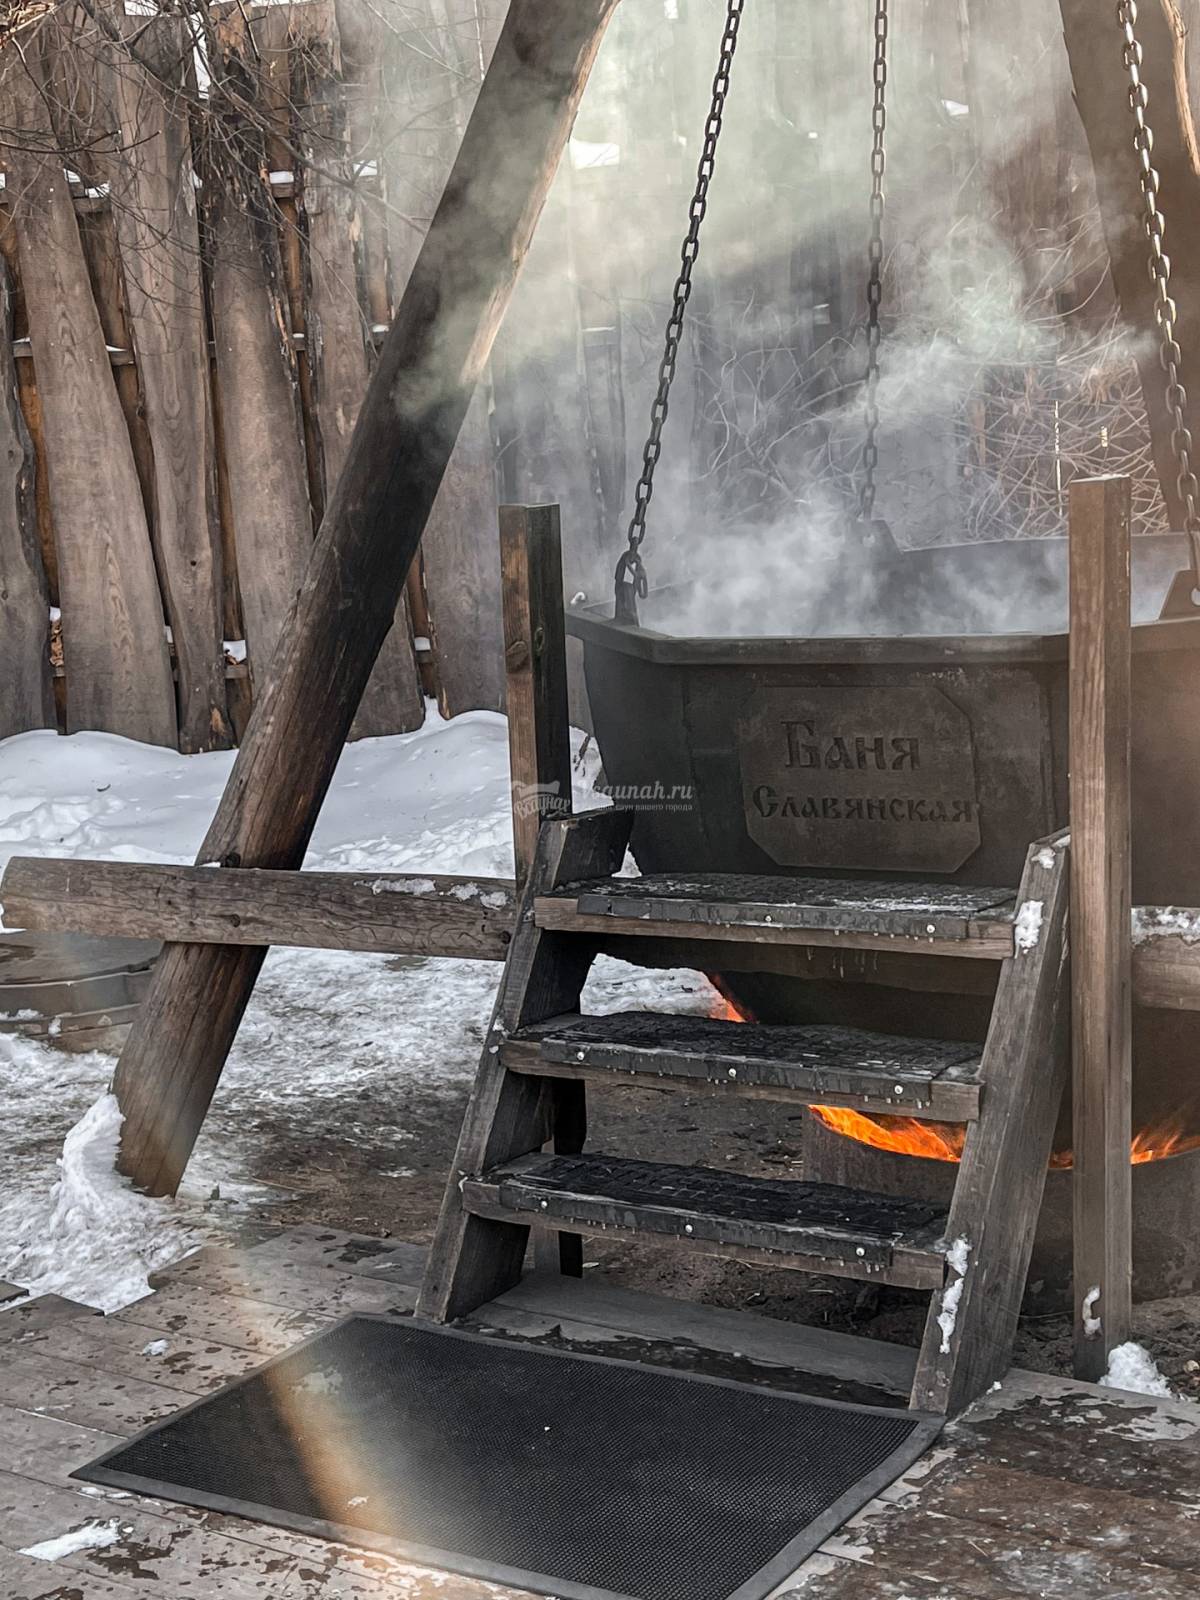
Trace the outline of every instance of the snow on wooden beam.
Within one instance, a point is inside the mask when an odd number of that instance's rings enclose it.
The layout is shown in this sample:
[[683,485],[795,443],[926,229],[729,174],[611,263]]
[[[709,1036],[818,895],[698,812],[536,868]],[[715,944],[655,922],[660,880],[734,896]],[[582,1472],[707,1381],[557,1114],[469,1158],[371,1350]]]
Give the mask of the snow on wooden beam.
[[512,880],[454,876],[359,872],[299,872],[13,857],[0,883],[5,926],[36,931],[70,931],[101,936],[207,944],[298,947],[499,961],[505,959],[516,909]]

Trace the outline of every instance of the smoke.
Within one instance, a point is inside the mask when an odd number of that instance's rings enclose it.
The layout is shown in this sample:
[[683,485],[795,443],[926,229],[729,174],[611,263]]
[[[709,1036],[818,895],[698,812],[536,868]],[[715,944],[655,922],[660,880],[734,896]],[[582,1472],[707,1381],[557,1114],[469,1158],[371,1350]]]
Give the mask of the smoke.
[[[883,324],[876,514],[888,527],[879,537],[855,527],[862,475],[872,44],[870,10],[827,0],[746,8],[643,552],[655,591],[641,609],[647,627],[693,634],[1040,633],[1066,625],[1064,519],[1072,476],[1126,470],[1134,477],[1137,530],[1157,530],[1161,513],[1129,340],[1116,323],[1082,135],[1072,110],[1056,7],[1024,33],[1021,60],[988,45],[988,27],[1005,32],[992,7],[968,0],[973,58],[950,6],[914,31],[895,18],[889,67]],[[502,499],[561,504],[568,588],[604,605],[633,504],[725,9],[724,0],[624,0],[611,24],[494,357],[490,412]],[[474,44],[494,36],[504,0],[457,0],[460,25],[437,43],[459,92],[452,120],[462,126]],[[1139,564],[1139,615],[1154,615],[1176,555],[1149,549]],[[390,147],[420,156],[420,124],[396,105]],[[425,97],[440,105],[438,74]]]

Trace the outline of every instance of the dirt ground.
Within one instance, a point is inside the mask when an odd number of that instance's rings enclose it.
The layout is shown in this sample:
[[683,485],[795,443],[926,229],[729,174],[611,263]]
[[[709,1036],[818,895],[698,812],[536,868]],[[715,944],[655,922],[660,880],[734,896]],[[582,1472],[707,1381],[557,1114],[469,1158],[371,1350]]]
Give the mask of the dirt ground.
[[[404,1085],[384,1097],[364,1092],[365,1104],[355,1107],[355,1126],[380,1128],[379,1144],[341,1140],[335,1128],[282,1126],[260,1146],[254,1177],[291,1194],[264,1219],[286,1225],[302,1221],[427,1243],[432,1235],[466,1100],[466,1091],[430,1093]],[[620,1285],[737,1308],[909,1345],[920,1340],[928,1297],[920,1293],[752,1267],[711,1257],[687,1256],[657,1246],[591,1238],[585,1268]],[[589,1147],[617,1154],[713,1167],[729,1164],[750,1175],[804,1177],[803,1125],[807,1110],[604,1085],[590,1090]],[[1134,1336],[1148,1348],[1176,1393],[1200,1398],[1200,1294],[1147,1303],[1135,1309]],[[1071,1320],[1066,1314],[1040,1314],[1022,1319],[1015,1355],[1018,1366],[1067,1376],[1071,1370]],[[396,1165],[395,1127],[408,1132],[401,1167]]]

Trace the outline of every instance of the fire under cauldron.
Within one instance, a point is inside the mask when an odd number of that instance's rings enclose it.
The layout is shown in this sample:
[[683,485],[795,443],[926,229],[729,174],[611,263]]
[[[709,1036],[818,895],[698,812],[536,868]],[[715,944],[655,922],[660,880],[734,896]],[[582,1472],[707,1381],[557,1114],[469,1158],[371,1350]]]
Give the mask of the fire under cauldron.
[[[596,609],[569,613],[568,628],[582,643],[590,710],[607,780],[619,793],[637,797],[631,848],[641,870],[888,877],[1016,887],[1029,843],[1065,824],[1068,810],[1068,643],[1064,539],[960,547],[905,555],[877,584],[878,606],[858,637],[679,637],[613,621]],[[1136,904],[1200,905],[1200,614],[1134,625],[1132,679],[1133,897]],[[718,981],[742,1012],[767,1022],[840,1022],[899,1034],[984,1039],[996,976],[993,964],[928,959],[918,980],[908,962],[887,973],[888,957],[851,952],[805,957],[743,946],[760,970],[725,970],[726,945]],[[1200,1145],[1200,1013],[1135,1010],[1133,1123],[1153,1155]],[[1200,1198],[1200,1154],[1145,1161],[1134,1178],[1141,1228],[1137,1286],[1142,1295],[1176,1292],[1185,1285],[1177,1246],[1194,1232],[1187,1207]],[[948,1195],[952,1174],[948,1162],[892,1153],[828,1131],[811,1119],[825,1174],[884,1192]],[[905,634],[905,609],[919,622],[959,604],[963,572],[983,573],[989,593],[1010,585],[1036,597],[1039,616],[1061,616],[1057,632]],[[1050,1173],[1039,1257],[1030,1281],[1046,1280],[1054,1300],[1069,1277],[1069,1175]],[[1182,539],[1135,540],[1135,590],[1161,598],[1185,555]],[[1070,1121],[1065,1114],[1056,1139],[1060,1165],[1069,1160]],[[886,636],[868,629],[884,619],[885,609],[896,630]],[[644,608],[653,617],[661,595],[652,593]]]

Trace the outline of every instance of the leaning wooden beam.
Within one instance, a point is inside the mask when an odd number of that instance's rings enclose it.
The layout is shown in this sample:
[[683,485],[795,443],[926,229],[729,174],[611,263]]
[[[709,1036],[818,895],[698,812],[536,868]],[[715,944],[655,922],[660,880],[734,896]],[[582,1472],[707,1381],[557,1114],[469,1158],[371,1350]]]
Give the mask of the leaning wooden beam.
[[512,880],[386,873],[312,872],[195,867],[16,857],[10,861],[0,884],[4,923],[8,928],[79,933],[176,942],[255,946],[276,945],[502,961],[507,953],[517,903]]
[[1076,481],[1070,490],[1070,747],[1072,1035],[1073,1068],[1075,1375],[1094,1382],[1104,1375],[1111,1350],[1129,1338],[1131,1307],[1132,1193],[1129,1154],[1131,1135],[1130,686],[1130,480],[1116,477]]
[[[380,356],[301,591],[268,672],[227,787],[198,859],[230,866],[298,868],[368,678],[393,619],[406,576],[471,398],[509,300],[615,0],[513,0],[463,144]],[[168,945],[117,1068],[114,1085],[124,1116],[121,1168],[149,1193],[175,1192],[261,967],[263,951],[238,946]]]

